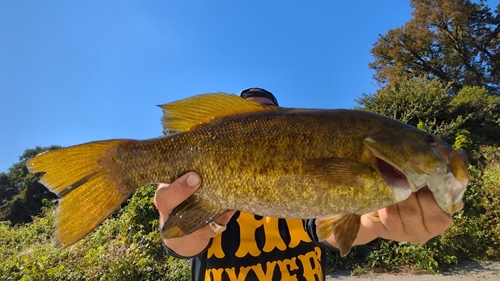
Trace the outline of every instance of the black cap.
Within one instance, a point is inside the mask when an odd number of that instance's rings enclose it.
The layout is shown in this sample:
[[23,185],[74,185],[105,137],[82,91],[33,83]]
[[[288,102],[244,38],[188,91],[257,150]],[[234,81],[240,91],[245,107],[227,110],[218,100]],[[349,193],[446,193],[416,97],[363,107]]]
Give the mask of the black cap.
[[240,96],[243,98],[257,97],[261,97],[266,98],[272,101],[277,106],[278,106],[278,102],[275,96],[270,92],[264,89],[255,87],[253,88],[249,88],[242,91],[241,90]]

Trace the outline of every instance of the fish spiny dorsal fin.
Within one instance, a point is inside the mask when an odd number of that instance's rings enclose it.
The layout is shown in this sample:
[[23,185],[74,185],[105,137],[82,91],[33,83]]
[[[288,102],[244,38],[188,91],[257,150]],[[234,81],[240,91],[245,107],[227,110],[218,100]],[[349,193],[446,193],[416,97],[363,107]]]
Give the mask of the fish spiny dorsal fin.
[[221,93],[216,93],[212,94],[206,94],[195,96],[159,106],[163,109],[164,113],[162,120],[163,127],[171,131],[180,132],[188,131],[195,126],[209,122],[213,119],[231,115],[269,110],[277,110],[282,108],[275,106],[266,106],[252,101],[246,100],[236,95]]

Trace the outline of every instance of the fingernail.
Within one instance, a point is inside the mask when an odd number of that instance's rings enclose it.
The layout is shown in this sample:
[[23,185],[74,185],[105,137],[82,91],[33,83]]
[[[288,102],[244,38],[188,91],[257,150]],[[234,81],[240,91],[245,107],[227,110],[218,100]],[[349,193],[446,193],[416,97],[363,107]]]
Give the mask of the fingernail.
[[195,186],[199,185],[200,181],[201,181],[200,177],[196,174],[190,174],[186,180],[187,185],[191,187],[195,187]]

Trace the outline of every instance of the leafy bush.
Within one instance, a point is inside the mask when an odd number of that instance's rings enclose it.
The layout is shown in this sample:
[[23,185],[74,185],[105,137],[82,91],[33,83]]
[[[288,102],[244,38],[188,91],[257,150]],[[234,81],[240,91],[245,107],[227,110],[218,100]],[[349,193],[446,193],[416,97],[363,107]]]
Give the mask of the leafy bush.
[[54,246],[52,237],[55,209],[52,203],[45,201],[45,207],[41,216],[35,217],[33,223],[11,226],[9,222],[0,222],[0,278],[4,280],[178,280],[190,280],[189,271],[189,265],[187,261],[174,259],[165,255],[162,247],[157,225],[157,215],[152,202],[154,188],[149,186],[139,189],[132,197],[127,205],[119,211],[117,215],[107,220],[97,229],[77,244],[65,249],[59,249]]

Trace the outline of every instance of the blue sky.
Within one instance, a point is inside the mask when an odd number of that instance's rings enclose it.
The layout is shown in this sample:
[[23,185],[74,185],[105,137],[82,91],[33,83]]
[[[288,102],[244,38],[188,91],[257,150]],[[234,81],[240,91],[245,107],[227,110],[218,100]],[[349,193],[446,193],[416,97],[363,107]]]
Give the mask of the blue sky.
[[369,52],[378,35],[401,26],[412,17],[409,1],[395,0],[373,1],[266,1],[262,0],[250,1],[143,1],[0,1],[0,119],[2,123],[0,137],[0,173],[19,160],[25,149],[55,144],[66,146],[102,139],[123,138],[144,139],[160,136],[162,130],[160,120],[162,112],[156,105],[198,94],[219,91],[236,93],[245,88],[254,86],[266,88],[274,93],[283,107],[352,108],[362,93],[374,93],[377,87],[367,66],[373,59]]

